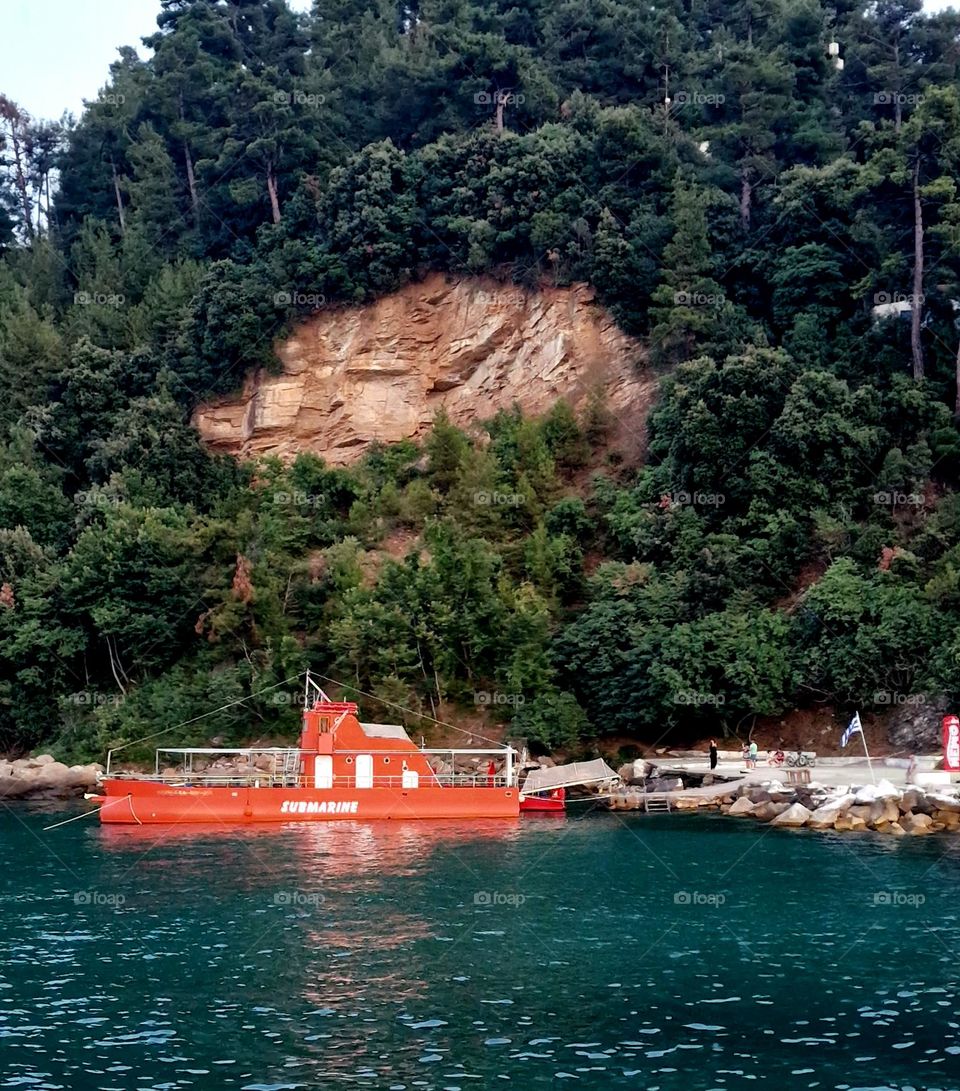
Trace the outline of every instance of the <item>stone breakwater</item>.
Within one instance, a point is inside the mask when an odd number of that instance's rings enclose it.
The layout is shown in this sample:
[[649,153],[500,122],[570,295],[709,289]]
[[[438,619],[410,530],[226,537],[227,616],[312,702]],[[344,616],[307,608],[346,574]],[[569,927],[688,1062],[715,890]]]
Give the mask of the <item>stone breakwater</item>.
[[0,759],[0,800],[36,798],[64,798],[77,797],[96,788],[98,775],[104,768],[95,764],[69,766],[56,760],[50,755],[42,755],[32,758],[26,758],[9,761]]
[[[960,832],[960,787],[950,786],[929,790],[911,785],[901,789],[882,779],[878,784],[837,788],[814,783],[789,787],[775,781],[759,785],[746,785],[715,795],[676,795],[669,800],[671,809],[677,811],[714,811],[775,826],[848,832],[873,831],[894,836],[914,836],[945,832]],[[638,809],[634,796],[644,797],[642,792],[615,789],[609,794],[608,805],[611,810]]]

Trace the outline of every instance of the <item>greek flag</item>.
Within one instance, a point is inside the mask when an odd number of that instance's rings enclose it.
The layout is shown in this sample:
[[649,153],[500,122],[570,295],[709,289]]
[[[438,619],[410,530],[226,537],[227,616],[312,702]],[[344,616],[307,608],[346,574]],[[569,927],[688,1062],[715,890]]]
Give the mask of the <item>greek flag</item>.
[[850,739],[854,734],[859,733],[862,735],[862,726],[858,712],[856,712],[845,731],[843,733],[840,742],[841,748],[845,748]]

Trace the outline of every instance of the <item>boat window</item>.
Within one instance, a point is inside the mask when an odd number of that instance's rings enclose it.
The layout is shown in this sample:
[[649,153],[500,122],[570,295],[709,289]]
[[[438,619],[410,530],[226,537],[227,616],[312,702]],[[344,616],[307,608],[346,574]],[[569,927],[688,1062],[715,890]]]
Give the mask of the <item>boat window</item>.
[[328,732],[330,728],[330,722],[329,717],[325,716],[320,717],[320,732]]

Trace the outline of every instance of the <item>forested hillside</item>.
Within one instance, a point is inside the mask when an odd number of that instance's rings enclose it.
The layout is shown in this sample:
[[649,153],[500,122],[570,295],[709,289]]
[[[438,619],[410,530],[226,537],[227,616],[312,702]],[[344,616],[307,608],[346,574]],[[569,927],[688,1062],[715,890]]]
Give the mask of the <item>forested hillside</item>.
[[[960,15],[923,16],[920,1],[708,0],[317,0],[305,15],[276,0],[162,0],[146,57],[125,48],[80,119],[38,120],[0,96],[0,748],[55,744],[64,754],[97,756],[109,741],[146,734],[277,683],[310,665],[382,699],[433,716],[443,701],[488,714],[548,746],[573,745],[607,731],[644,737],[748,728],[754,717],[820,704],[869,710],[932,696],[960,697],[960,502],[960,326]],[[528,287],[589,281],[625,331],[645,339],[662,387],[642,468],[619,463],[601,391],[580,420],[563,404],[541,421],[503,413],[469,436],[440,419],[425,444],[374,449],[354,469],[330,469],[313,457],[245,465],[208,456],[188,422],[202,397],[235,389],[251,366],[276,366],[271,345],[306,312],[378,297],[433,270],[488,275]],[[298,716],[292,689],[281,688],[192,729],[233,738],[293,731]]]

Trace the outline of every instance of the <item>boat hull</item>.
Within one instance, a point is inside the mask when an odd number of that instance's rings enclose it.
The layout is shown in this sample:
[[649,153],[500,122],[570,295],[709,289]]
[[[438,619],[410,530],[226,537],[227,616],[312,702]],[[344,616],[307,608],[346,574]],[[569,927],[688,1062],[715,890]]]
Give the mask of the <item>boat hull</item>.
[[523,798],[520,803],[520,813],[565,813],[565,800],[547,797],[540,797],[531,795]]
[[363,789],[331,789],[228,786],[176,786],[156,781],[111,780],[104,781],[103,794],[95,799],[100,805],[100,821],[105,824],[140,824],[215,823],[236,824],[332,821],[399,820],[477,818],[516,818],[519,813],[519,794],[516,789],[493,787],[420,787],[413,789],[378,787]]

